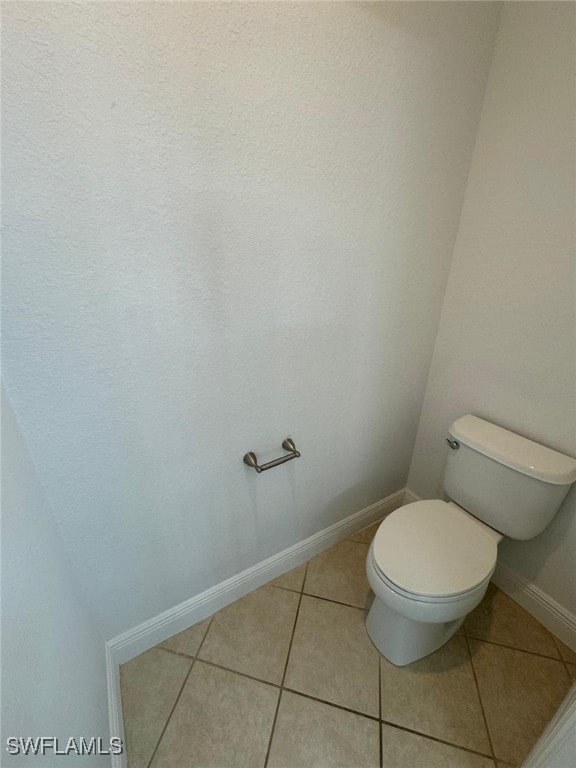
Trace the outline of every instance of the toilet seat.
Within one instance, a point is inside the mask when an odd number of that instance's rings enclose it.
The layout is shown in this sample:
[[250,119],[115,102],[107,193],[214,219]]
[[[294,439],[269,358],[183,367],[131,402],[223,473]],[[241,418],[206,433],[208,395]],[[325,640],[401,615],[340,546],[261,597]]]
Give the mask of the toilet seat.
[[455,605],[463,600],[467,601],[477,593],[483,596],[485,592],[493,572],[492,570],[481,583],[475,587],[468,591],[459,593],[454,595],[428,596],[407,591],[403,589],[393,582],[383,573],[375,562],[372,550],[369,554],[371,564],[373,567],[381,584],[400,598],[420,604],[424,607],[426,605],[432,607],[435,605]]
[[478,521],[456,505],[438,500],[416,502],[402,507],[389,515],[379,527],[371,547],[372,564],[380,577],[396,593],[409,599],[426,602],[439,602],[455,600],[472,592],[484,589],[496,566],[498,534]]

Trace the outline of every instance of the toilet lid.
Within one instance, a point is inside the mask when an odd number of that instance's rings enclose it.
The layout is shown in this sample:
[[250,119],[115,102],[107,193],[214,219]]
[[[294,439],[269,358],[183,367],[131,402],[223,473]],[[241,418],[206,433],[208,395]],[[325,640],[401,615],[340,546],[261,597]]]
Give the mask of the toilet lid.
[[375,564],[385,577],[405,591],[425,597],[447,597],[467,592],[478,586],[491,575],[495,567],[497,555],[497,543],[494,537],[477,521],[458,507],[439,500],[415,502],[400,508],[389,515],[380,526],[373,541],[373,557]]

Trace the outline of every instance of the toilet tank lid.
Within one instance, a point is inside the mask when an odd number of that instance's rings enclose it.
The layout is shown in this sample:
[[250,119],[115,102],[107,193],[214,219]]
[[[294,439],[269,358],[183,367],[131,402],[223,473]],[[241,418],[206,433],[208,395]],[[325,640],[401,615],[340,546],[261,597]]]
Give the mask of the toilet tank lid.
[[453,422],[449,429],[450,435],[461,443],[496,461],[521,473],[550,484],[559,485],[569,485],[576,481],[576,460],[473,415],[468,414]]

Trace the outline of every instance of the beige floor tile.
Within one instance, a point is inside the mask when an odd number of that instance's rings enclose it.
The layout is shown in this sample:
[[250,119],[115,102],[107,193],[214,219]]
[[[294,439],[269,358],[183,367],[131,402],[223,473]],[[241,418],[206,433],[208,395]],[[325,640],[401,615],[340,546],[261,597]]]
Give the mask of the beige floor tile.
[[370,591],[365,568],[368,545],[363,543],[346,540],[311,560],[308,565],[308,569],[304,585],[304,593],[326,598],[358,607],[365,608]]
[[205,635],[211,620],[210,619],[200,622],[159,644],[158,647],[168,649],[180,653],[186,654],[190,656],[195,656]]
[[304,564],[286,573],[269,583],[272,585],[286,589],[301,592],[306,571],[306,564]]
[[487,640],[520,649],[556,658],[560,658],[553,635],[525,610],[507,595],[492,584],[490,584],[486,595],[481,603],[467,618],[465,624],[465,630],[468,636],[483,640]]
[[271,746],[268,768],[379,768],[379,722],[288,692],[283,691]]
[[565,661],[576,664],[576,652],[556,638],[556,642],[561,656]]
[[302,599],[289,660],[285,685],[290,688],[369,715],[378,716],[378,671],[379,655],[369,640],[364,623],[364,612],[358,609],[325,601],[304,595]]
[[349,540],[363,543],[370,544],[376,533],[382,521],[377,522],[365,528],[349,537]]
[[278,699],[279,689],[257,681],[196,661],[153,760],[150,768],[193,768],[206,767],[263,768]]
[[216,614],[209,629],[199,654],[200,658],[243,673],[277,684],[281,684],[300,596],[293,592],[266,585],[244,597]]
[[120,668],[123,715],[129,768],[146,768],[193,661],[188,659],[154,648],[124,664]]
[[494,768],[494,762],[489,758],[467,752],[461,749],[434,741],[430,739],[395,728],[383,724],[382,729],[383,759],[383,768]]
[[521,763],[557,709],[570,686],[570,681],[563,662],[475,640],[470,640],[472,659],[495,754],[498,759],[514,763]]
[[381,663],[382,719],[463,747],[490,754],[490,747],[466,643],[462,637],[455,636],[451,641],[433,654],[406,667],[395,667],[382,657]]

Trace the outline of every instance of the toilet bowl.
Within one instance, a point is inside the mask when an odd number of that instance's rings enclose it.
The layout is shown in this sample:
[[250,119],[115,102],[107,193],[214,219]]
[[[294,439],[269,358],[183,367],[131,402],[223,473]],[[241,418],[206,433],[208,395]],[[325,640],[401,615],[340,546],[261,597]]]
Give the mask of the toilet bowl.
[[472,517],[454,503],[434,500],[412,503],[395,511],[381,524],[369,550],[366,567],[368,579],[375,596],[366,624],[369,635],[380,652],[397,666],[402,666],[434,651],[446,642],[460,627],[465,617],[483,598],[496,565],[498,542],[503,538],[500,534]]
[[504,536],[527,541],[542,532],[553,518],[576,477],[576,460],[475,416],[467,414],[451,424],[447,441],[449,448],[443,485],[450,501],[432,500],[411,503],[393,512],[382,522],[370,547],[366,565],[367,576],[375,596],[366,621],[368,634],[379,651],[395,665],[402,666],[430,654],[450,639],[462,624],[467,614],[482,600],[496,565],[498,544]]

